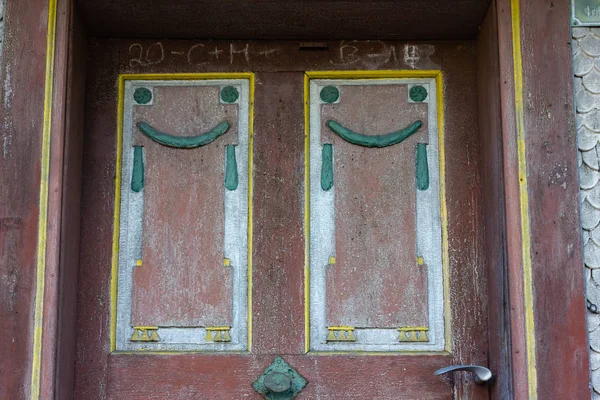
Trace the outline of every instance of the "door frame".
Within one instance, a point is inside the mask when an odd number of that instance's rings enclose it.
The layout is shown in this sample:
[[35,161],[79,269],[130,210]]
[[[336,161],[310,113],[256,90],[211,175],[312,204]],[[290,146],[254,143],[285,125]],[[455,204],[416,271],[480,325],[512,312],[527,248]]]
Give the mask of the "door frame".
[[[479,120],[482,149],[482,176],[484,199],[485,246],[488,271],[490,365],[498,377],[493,393],[493,398],[583,398],[590,396],[582,253],[579,226],[578,186],[570,47],[553,45],[570,42],[569,7],[566,1],[549,9],[543,1],[493,0],[477,39],[479,80]],[[0,114],[10,120],[14,131],[27,139],[14,142],[11,154],[23,162],[1,161],[3,185],[10,187],[10,198],[1,198],[13,214],[3,222],[2,230],[12,229],[26,239],[21,248],[6,249],[22,268],[20,285],[14,289],[20,316],[16,316],[10,303],[2,304],[2,312],[11,327],[0,332],[0,338],[11,358],[4,362],[16,373],[3,376],[0,385],[14,391],[7,397],[20,398],[23,386],[30,398],[63,398],[72,393],[79,236],[79,201],[81,182],[83,111],[86,36],[82,21],[78,18],[73,0],[39,0],[25,6],[8,1],[5,49],[2,60],[2,79],[14,82],[10,92],[3,88]],[[561,166],[568,171],[559,184],[550,184],[546,176]],[[37,30],[23,31],[19,26],[36,26],[47,17],[48,25]],[[25,46],[35,49],[31,57],[14,51]],[[538,118],[544,111],[552,113],[547,120]]]

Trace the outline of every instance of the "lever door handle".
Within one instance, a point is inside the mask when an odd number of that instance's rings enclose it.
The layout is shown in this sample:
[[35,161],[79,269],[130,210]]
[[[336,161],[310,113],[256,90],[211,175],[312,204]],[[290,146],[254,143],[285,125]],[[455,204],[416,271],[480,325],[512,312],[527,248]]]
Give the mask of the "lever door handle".
[[457,365],[441,368],[434,372],[434,375],[438,376],[444,374],[456,371],[466,371],[474,373],[474,379],[475,383],[480,385],[489,384],[492,382],[493,375],[491,371],[487,368],[482,366],[474,365]]

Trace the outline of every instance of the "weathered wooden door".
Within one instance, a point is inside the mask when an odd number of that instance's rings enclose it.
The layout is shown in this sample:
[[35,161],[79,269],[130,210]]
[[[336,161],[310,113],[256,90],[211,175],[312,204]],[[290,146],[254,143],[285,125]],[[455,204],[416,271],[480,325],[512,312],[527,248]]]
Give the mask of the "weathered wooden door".
[[437,369],[455,364],[487,364],[487,330],[486,275],[483,263],[474,49],[471,43],[421,47],[377,42],[387,50],[374,53],[373,43],[329,43],[333,51],[319,54],[298,52],[297,43],[246,44],[223,42],[130,43],[105,41],[98,44],[92,58],[105,60],[89,70],[82,252],[76,396],[81,398],[154,399],[291,399],[413,399],[488,398],[488,387],[475,385],[471,374],[433,376]]

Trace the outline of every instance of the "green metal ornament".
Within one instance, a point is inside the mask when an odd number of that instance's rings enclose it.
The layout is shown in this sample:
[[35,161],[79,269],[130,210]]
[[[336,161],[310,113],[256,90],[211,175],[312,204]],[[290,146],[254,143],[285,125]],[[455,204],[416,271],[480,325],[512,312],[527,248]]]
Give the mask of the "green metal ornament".
[[422,86],[418,85],[411,87],[411,88],[409,92],[409,96],[412,101],[417,102],[422,102],[426,99],[428,94],[426,89]]
[[134,99],[138,104],[143,105],[148,104],[152,99],[152,91],[149,89],[144,87],[140,87],[135,90],[133,95]]
[[227,86],[227,87],[222,88],[220,94],[221,99],[224,103],[228,103],[230,104],[234,103],[238,100],[239,96],[239,92],[235,87],[231,86]]
[[320,95],[321,100],[326,103],[334,103],[339,99],[340,95],[339,89],[337,87],[333,86],[326,86],[321,90]]

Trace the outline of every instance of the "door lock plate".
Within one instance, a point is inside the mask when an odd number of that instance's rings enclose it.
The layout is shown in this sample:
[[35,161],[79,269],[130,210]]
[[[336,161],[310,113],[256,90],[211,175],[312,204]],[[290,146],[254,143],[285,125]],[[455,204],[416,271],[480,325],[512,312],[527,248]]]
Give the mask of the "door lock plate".
[[278,356],[264,371],[256,380],[253,384],[253,388],[267,400],[289,400],[295,398],[303,389],[307,385],[307,381],[291,366],[284,360]]

